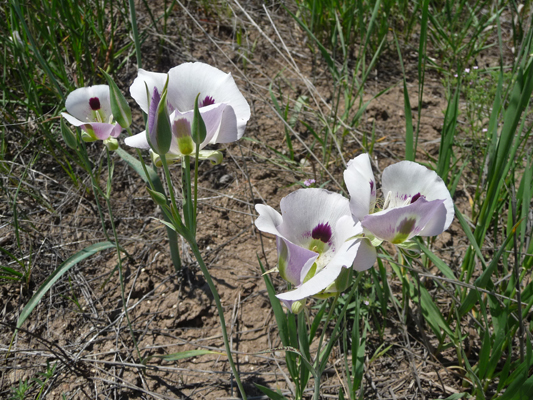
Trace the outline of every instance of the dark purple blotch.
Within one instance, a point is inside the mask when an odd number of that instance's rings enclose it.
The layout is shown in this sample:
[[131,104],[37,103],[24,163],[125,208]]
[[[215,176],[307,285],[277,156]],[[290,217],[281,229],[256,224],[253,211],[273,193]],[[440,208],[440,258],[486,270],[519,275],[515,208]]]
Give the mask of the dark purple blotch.
[[412,196],[411,200],[411,204],[417,201],[419,198],[424,197],[424,196],[419,193],[418,193],[413,196]]
[[214,98],[210,96],[206,96],[202,102],[200,103],[199,107],[205,107],[210,105],[215,104],[215,102]]
[[100,102],[98,97],[94,97],[89,99],[89,104],[92,110],[95,111],[99,110],[101,107]]
[[320,223],[313,229],[311,235],[313,239],[317,239],[325,243],[326,243],[331,239],[332,235],[332,231],[330,225],[327,223],[324,224]]

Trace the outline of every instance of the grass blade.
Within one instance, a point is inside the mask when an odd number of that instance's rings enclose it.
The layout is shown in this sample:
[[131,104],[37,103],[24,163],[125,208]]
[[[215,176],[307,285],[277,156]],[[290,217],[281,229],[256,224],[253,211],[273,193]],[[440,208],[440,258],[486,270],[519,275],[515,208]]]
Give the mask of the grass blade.
[[91,245],[72,256],[62,264],[47,278],[26,305],[19,316],[16,327],[20,328],[46,293],[61,277],[65,273],[72,267],[83,260],[93,255],[98,252],[115,247],[115,244],[107,241]]

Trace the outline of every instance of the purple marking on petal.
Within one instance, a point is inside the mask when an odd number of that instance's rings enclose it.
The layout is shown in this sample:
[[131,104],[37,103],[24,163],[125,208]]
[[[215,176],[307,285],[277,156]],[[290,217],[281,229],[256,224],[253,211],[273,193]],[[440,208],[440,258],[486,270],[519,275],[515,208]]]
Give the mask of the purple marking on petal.
[[215,104],[215,102],[214,98],[210,96],[206,96],[202,102],[200,103],[199,107],[205,107],[210,105]]
[[412,218],[404,218],[399,224],[397,229],[400,234],[408,236],[411,232],[417,230],[415,226],[416,222],[416,219]]
[[161,97],[157,88],[158,87],[154,87],[154,90],[150,104],[150,106],[148,116],[148,131],[151,136],[153,128],[156,118],[157,107],[158,108],[161,98]]
[[421,197],[425,197],[423,196],[419,193],[415,194],[411,199],[411,204],[418,200]]
[[311,234],[311,238],[320,240],[325,243],[328,243],[332,236],[332,230],[328,222],[324,224],[320,223],[313,230]]
[[376,191],[375,190],[375,184],[373,180],[370,181],[371,195],[375,195]]
[[89,99],[89,104],[92,110],[95,111],[99,110],[101,108],[100,101],[98,97],[94,97]]

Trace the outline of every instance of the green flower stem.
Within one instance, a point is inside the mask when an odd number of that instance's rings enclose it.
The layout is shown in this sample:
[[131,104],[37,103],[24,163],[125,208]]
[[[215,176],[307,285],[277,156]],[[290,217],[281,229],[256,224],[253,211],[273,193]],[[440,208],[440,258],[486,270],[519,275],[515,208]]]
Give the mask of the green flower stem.
[[194,212],[193,216],[194,220],[194,229],[193,231],[196,238],[197,217],[197,213],[198,207],[197,209],[198,187],[198,170],[199,158],[200,144],[198,143],[197,142],[196,147],[195,163],[194,176]]
[[[315,368],[316,376],[314,376],[315,380],[315,389],[314,393],[313,400],[320,400],[320,384],[322,372],[321,363],[322,365],[322,360],[320,358],[321,349],[326,330],[327,327],[333,315],[333,314],[339,296],[338,292],[332,303],[322,332],[320,337],[318,346],[317,351],[317,356],[315,362]],[[358,286],[363,274],[359,272],[355,281],[349,294],[346,299],[344,308],[343,309],[345,314],[347,305],[350,301],[354,294]],[[335,335],[335,332],[338,327],[338,321],[334,330],[331,336]],[[343,315],[341,315],[338,320],[339,321],[342,319]],[[329,354],[326,354],[324,356],[328,358]]]
[[[178,238],[177,234],[172,228],[166,227],[167,234],[169,241],[169,245],[170,249],[171,257],[174,267],[176,273],[181,271],[182,267],[180,255],[179,251]],[[157,187],[151,179],[149,174],[145,163],[141,153],[140,149],[135,149],[137,154],[138,159],[139,159],[151,190],[160,192],[164,194],[164,187]],[[166,222],[172,222],[172,214],[168,210],[161,206],[163,213],[163,217]],[[126,128],[129,136],[133,134],[130,128]]]
[[[118,259],[118,264],[119,278],[121,289],[121,294],[122,302],[124,310],[130,333],[140,361],[142,363],[142,359],[131,323],[129,316],[127,302],[125,295],[124,283],[122,267],[121,253],[121,249],[118,242],[118,237],[115,226],[112,211],[110,199],[107,195],[105,197],[108,209],[109,216],[113,234],[114,238],[114,242],[116,247]],[[111,159],[108,148],[106,148],[107,155],[108,171],[111,171]],[[110,175],[107,179],[111,179]]]
[[183,188],[185,201],[184,207],[185,219],[187,226],[196,238],[196,230],[194,224],[194,215],[196,214],[196,210],[193,206],[191,199],[191,184],[190,161],[190,156],[186,155],[183,160],[184,174]]
[[102,226],[103,232],[107,240],[111,241],[107,232],[105,225],[105,219],[103,215],[102,208],[100,204],[97,187],[99,189],[98,183],[93,173],[86,149],[85,142],[82,141],[78,130],[78,141],[81,145],[80,146],[80,150],[76,151],[85,164],[85,168],[91,179],[91,187],[96,204]]
[[223,338],[229,363],[243,399],[246,400],[247,398],[236,367],[231,354],[231,350],[228,338],[223,308],[216,288],[205,264],[195,239],[194,237],[187,238],[187,239],[196,258],[203,274],[213,295],[214,300],[216,304],[219,316]]

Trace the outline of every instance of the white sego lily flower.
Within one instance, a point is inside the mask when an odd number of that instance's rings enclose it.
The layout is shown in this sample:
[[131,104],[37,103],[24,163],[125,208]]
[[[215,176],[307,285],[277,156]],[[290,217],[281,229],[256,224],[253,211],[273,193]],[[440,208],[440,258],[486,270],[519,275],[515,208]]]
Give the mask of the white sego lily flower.
[[363,230],[361,224],[352,219],[348,200],[339,194],[316,188],[298,190],[282,199],[280,205],[281,215],[271,207],[263,205],[255,205],[260,217],[254,223],[260,231],[273,234],[277,237],[278,259],[278,270],[283,279],[292,284],[296,289],[276,296],[290,308],[293,302],[305,299],[310,296],[327,297],[344,291],[348,282],[346,270],[351,267],[355,270],[361,271],[370,268],[376,260],[376,250],[367,239],[362,238]]
[[62,115],[67,121],[73,125],[81,128],[84,132],[83,141],[110,140],[119,136],[123,128],[114,121],[111,109],[109,85],[95,85],[95,86],[79,88],[70,93],[67,97],[65,105],[68,113],[62,113]]
[[[207,133],[206,139],[200,145],[200,159],[209,159],[213,162],[217,163],[221,161],[222,156],[221,152],[201,150],[209,144],[234,142],[243,136],[247,122],[250,117],[250,107],[236,85],[232,76],[204,63],[197,62],[182,64],[171,69],[168,74],[149,72],[141,69],[130,89],[131,95],[145,112],[149,111],[149,103],[147,95],[152,96],[155,90],[162,92],[168,75],[169,82],[168,86],[167,105],[169,109],[173,134],[172,145],[166,157],[169,162],[177,161],[185,155],[193,154],[187,146],[180,149],[180,143],[184,145],[190,132],[196,97],[200,94],[198,104],[200,113],[205,122]],[[142,132],[125,140],[126,144],[132,147],[150,149],[145,133]],[[154,160],[158,166],[161,162],[157,155],[153,155]]]
[[388,241],[394,244],[400,244],[416,236],[435,236],[446,230],[454,219],[454,208],[451,196],[444,182],[436,173],[419,164],[409,161],[403,161],[385,168],[382,175],[382,191],[385,198],[382,210],[374,212],[376,201],[376,186],[368,154],[362,154],[349,162],[344,177],[350,196],[350,207],[354,220],[360,221],[366,233],[372,234],[376,239],[373,244],[379,244],[383,241]]

